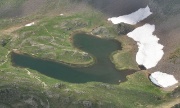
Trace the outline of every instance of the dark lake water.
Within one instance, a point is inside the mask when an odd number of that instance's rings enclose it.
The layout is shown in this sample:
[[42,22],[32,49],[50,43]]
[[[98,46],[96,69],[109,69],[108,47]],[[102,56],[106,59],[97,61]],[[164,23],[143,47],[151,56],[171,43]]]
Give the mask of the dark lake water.
[[121,49],[121,45],[119,42],[115,40],[111,40],[103,39],[83,33],[79,33],[73,36],[73,43],[75,47],[79,48],[79,49],[89,53],[95,57],[96,61],[94,65],[87,67],[71,67],[67,65],[60,63],[54,62],[52,61],[35,58],[27,55],[23,55],[14,53],[12,53],[12,61],[15,66],[18,66],[28,68],[35,70],[36,70],[41,73],[50,77],[68,82],[75,83],[84,83],[93,81],[100,82],[118,84],[120,80],[121,82],[126,81],[126,76],[133,73],[135,71],[130,70],[120,71],[117,70],[114,65],[110,60],[110,54],[114,51],[119,50]]

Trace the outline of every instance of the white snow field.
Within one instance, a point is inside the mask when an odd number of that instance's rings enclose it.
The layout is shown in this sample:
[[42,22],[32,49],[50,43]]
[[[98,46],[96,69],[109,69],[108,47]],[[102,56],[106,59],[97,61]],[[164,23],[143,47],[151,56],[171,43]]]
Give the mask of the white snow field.
[[31,22],[31,23],[25,25],[26,27],[31,26],[35,24],[35,22]]
[[155,32],[155,25],[146,24],[142,26],[137,28],[131,32],[127,34],[127,36],[133,39],[137,42],[138,48],[139,49],[136,55],[136,62],[140,65],[142,65],[148,69],[156,66],[159,61],[162,57],[164,53],[162,49],[163,49],[163,45],[159,44],[158,42],[159,38],[154,35],[153,34],[154,30]]
[[178,83],[178,81],[173,77],[175,76],[171,75],[157,71],[157,72],[152,73],[149,78],[150,78],[151,81],[155,84],[161,87],[165,88],[173,85]]
[[148,5],[146,8],[141,8],[138,10],[130,14],[117,17],[108,18],[108,21],[112,21],[113,24],[118,24],[123,22],[124,23],[134,25],[139,22],[143,20],[148,17],[148,16],[152,14],[152,12],[150,12],[150,9]]

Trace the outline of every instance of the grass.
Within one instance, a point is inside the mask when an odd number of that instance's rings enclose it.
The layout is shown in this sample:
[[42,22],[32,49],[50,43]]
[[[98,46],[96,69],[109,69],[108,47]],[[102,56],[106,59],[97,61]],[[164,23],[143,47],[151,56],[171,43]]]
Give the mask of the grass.
[[[113,107],[117,108],[121,107],[126,108],[144,108],[150,106],[152,108],[168,100],[167,96],[166,98],[166,93],[162,91],[157,87],[152,84],[148,79],[147,76],[146,71],[136,73],[127,77],[129,81],[119,84],[121,85],[114,85],[102,83],[95,82],[91,82],[83,84],[77,84],[69,83],[54,79],[41,74],[33,70],[29,69],[27,70],[30,71],[33,76],[28,75],[27,71],[23,68],[19,68],[11,66],[10,58],[9,60],[8,58],[8,62],[1,66],[0,76],[4,76],[1,79],[1,87],[3,86],[11,88],[9,85],[15,84],[19,89],[20,91],[25,90],[22,94],[25,94],[29,96],[36,95],[41,99],[45,100],[48,99],[51,107],[57,107],[57,106],[73,108],[83,108],[84,106],[83,102],[90,102],[92,105],[92,107],[97,108],[101,107],[106,108]],[[48,86],[44,87],[42,83],[43,81]],[[58,87],[55,86],[58,84],[62,85]],[[9,104],[16,103],[16,101],[11,101],[13,102]],[[7,54],[6,53],[0,55],[2,55],[3,56]],[[40,81],[36,79],[36,77],[40,79]],[[39,91],[43,91],[43,94],[39,92]]]
[[[11,88],[12,87],[7,85],[14,85],[14,84],[21,90],[28,89],[28,91],[25,91],[21,94],[26,94],[31,96],[37,94],[39,98],[44,100],[48,99],[51,106],[52,107],[57,107],[57,106],[73,108],[75,107],[79,108],[83,108],[84,106],[83,102],[90,102],[92,105],[92,107],[97,108],[101,107],[106,108],[113,107],[117,108],[121,107],[126,108],[144,108],[148,106],[148,105],[155,106],[164,102],[169,99],[166,98],[166,93],[161,91],[158,87],[154,86],[148,79],[147,76],[146,71],[142,72],[138,72],[132,75],[128,76],[128,81],[120,84],[121,85],[114,85],[102,83],[95,82],[91,82],[83,84],[77,84],[69,83],[54,79],[41,74],[33,70],[29,69],[27,70],[30,71],[33,76],[28,75],[27,71],[23,68],[19,68],[11,66],[11,63],[9,58],[8,61],[4,65],[0,67],[1,69],[0,73],[1,79],[1,87],[3,86]],[[58,84],[63,85],[59,87],[54,87]],[[42,83],[43,82],[48,86],[44,87]],[[13,102],[9,104],[16,103],[16,101],[11,101]],[[43,91],[43,94],[42,94],[38,91]],[[5,53],[1,55],[3,56],[7,53]],[[39,80],[35,79],[39,77]],[[38,95],[43,95],[42,97]]]
[[15,32],[14,33],[18,35],[18,36],[15,41],[11,42],[7,47],[12,50],[13,49],[17,49],[22,52],[25,53],[41,58],[45,58],[50,57],[48,59],[67,63],[76,64],[86,65],[94,63],[93,62],[93,58],[89,55],[83,55],[83,52],[75,48],[72,44],[72,38],[71,36],[74,32],[79,31],[85,31],[90,32],[94,27],[102,25],[105,21],[98,21],[98,19],[102,16],[100,15],[93,16],[91,15],[83,16],[82,13],[81,13],[70,16],[56,16],[52,18],[44,17],[41,21],[37,22],[34,26],[29,27],[25,27]]
[[[13,95],[5,101],[1,98],[0,99],[0,104],[6,104],[10,106],[21,104],[26,106],[28,104],[22,104],[26,102],[26,99],[18,99],[24,96],[28,99],[31,99],[31,97],[35,97],[35,102],[37,102],[39,107],[43,106],[39,104],[41,99],[47,106],[48,102],[52,108],[60,107],[65,108],[65,107],[72,108],[82,108],[87,107],[87,104],[94,108],[153,108],[157,105],[170,100],[166,95],[168,94],[155,86],[150,82],[147,75],[147,71],[136,72],[136,73],[127,77],[128,81],[125,82],[118,85],[115,85],[97,82],[92,82],[81,84],[70,83],[64,82],[60,80],[54,79],[44,75],[34,70],[17,67],[12,66],[10,55],[6,56],[9,53],[7,52],[17,48],[20,52],[29,54],[36,57],[46,59],[73,64],[87,65],[93,62],[93,58],[89,55],[84,58],[83,52],[77,49],[72,45],[71,41],[71,36],[75,32],[82,31],[90,33],[94,29],[101,27],[106,29],[109,37],[104,36],[103,32],[100,32],[96,35],[100,35],[104,38],[114,38],[120,41],[122,45],[123,49],[112,54],[111,59],[118,69],[130,69],[139,70],[136,64],[133,56],[134,52],[134,45],[131,40],[124,36],[120,36],[118,37],[112,25],[106,22],[106,21],[101,13],[86,9],[86,11],[70,13],[65,14],[65,16],[54,15],[50,16],[46,15],[38,16],[30,16],[22,18],[12,19],[0,19],[0,32],[4,35],[0,36],[0,40],[5,39],[12,39],[4,47],[0,45],[0,61],[4,62],[4,60],[8,60],[0,66],[0,97],[2,96],[1,91],[7,88],[18,89],[18,95]],[[23,26],[27,23],[31,22],[35,20],[35,25],[28,27],[22,27],[22,28],[5,35],[3,31],[14,26],[18,26],[19,25]],[[57,0],[53,0],[52,4],[47,5],[52,9],[58,10],[58,6],[64,6],[63,9],[67,7],[61,4],[57,4]],[[13,0],[7,0],[9,1],[16,2]],[[4,0],[0,3],[6,2]],[[30,74],[27,74],[29,70]]]
[[118,52],[114,52],[112,60],[115,65],[116,63],[116,68],[120,70],[133,69],[138,69],[138,68],[135,61],[132,59],[134,59],[133,56],[133,52],[131,51],[116,51]]
[[126,36],[121,36],[117,37],[117,40],[121,42],[122,46],[122,50],[114,52],[111,57],[111,60],[115,65],[117,69],[122,70],[130,69],[135,70],[139,70],[137,63],[136,63],[134,55],[135,55],[135,51],[134,47],[135,49],[134,45],[135,43],[130,39]]
[[[155,106],[158,105],[167,100],[166,93],[161,91],[158,87],[155,86],[148,80],[146,72],[138,72],[132,75],[128,76],[128,81],[120,84],[121,85],[114,85],[102,83],[95,82],[91,82],[83,84],[77,84],[69,83],[61,81],[48,77],[37,72],[33,70],[28,69],[31,73],[34,76],[38,77],[43,83],[44,81],[47,86],[44,88],[43,84],[36,79],[36,78],[29,75],[27,73],[23,68],[18,68],[10,66],[6,67],[1,68],[1,69],[0,76],[2,76],[5,78],[1,78],[1,86],[15,84],[18,88],[23,90],[28,88],[28,91],[23,92],[29,95],[35,94],[39,94],[40,95],[39,91],[44,91],[44,96],[40,98],[43,99],[48,99],[51,104],[51,107],[55,107],[59,106],[64,107],[73,107],[82,108],[84,107],[83,102],[87,101],[92,103],[92,107],[97,108],[101,107],[106,108],[113,107],[117,108],[121,107],[126,108],[144,108],[149,105]],[[62,85],[58,87],[54,86],[56,85],[58,84]],[[31,91],[34,93],[29,93],[29,91]],[[9,64],[10,62],[6,63]],[[11,89],[11,86],[7,86],[10,87]]]

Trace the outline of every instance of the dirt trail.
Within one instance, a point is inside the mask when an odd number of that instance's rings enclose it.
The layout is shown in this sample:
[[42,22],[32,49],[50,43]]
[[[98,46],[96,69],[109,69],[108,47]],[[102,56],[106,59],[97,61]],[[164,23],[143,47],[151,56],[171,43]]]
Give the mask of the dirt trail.
[[47,88],[47,84],[39,79],[41,78],[37,76],[36,76],[33,74],[27,69],[24,70],[28,72],[26,73],[31,77],[36,79],[41,83],[44,88]]
[[2,34],[9,35],[13,32],[25,26],[21,25],[16,25],[18,26],[13,26],[11,27],[0,31]]
[[1,66],[7,62],[8,60],[8,56],[10,53],[10,51],[8,51],[5,57],[6,58],[4,62],[0,64],[0,66]]

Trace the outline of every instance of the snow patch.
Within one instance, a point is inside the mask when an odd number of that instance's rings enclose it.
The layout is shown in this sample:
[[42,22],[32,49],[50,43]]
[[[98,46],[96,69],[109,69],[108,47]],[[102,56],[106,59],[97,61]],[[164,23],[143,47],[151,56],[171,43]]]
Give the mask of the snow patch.
[[[131,32],[127,34],[127,36],[133,39],[137,42],[138,48],[139,49],[136,55],[136,61],[138,64],[143,66],[147,69],[154,67],[155,67],[164,54],[163,50],[162,50],[164,46],[158,43],[159,39],[156,35],[152,35],[155,30],[155,25],[146,24],[142,26],[137,28]],[[134,25],[148,17],[148,16],[152,14],[149,7],[148,6],[145,8],[141,8],[138,10],[128,15],[124,15],[122,16],[109,18],[108,21],[110,21],[114,24],[124,23]],[[168,87],[178,83],[179,82],[175,79],[173,75],[168,74],[157,71],[157,72],[152,73],[149,77],[152,82],[157,85],[161,87]]]
[[60,16],[64,16],[65,15],[61,13]]
[[147,8],[141,8],[138,10],[128,15],[125,15],[117,17],[108,18],[108,21],[112,21],[113,24],[118,24],[124,22],[122,23],[126,23],[129,24],[134,25],[139,22],[143,20],[148,17],[148,16],[152,14],[152,12],[150,10],[149,6],[145,7]]
[[136,62],[140,65],[142,65],[146,67],[146,69],[148,69],[156,66],[159,61],[162,57],[164,53],[163,50],[162,50],[164,46],[158,43],[159,39],[159,38],[154,35],[153,34],[154,30],[155,32],[155,25],[146,24],[142,26],[137,28],[131,32],[127,34],[127,36],[133,39],[137,42],[138,48],[139,49],[136,55]]
[[173,75],[168,74],[157,71],[157,72],[152,73],[149,78],[150,78],[151,81],[155,84],[159,86],[164,88],[167,87],[171,86],[178,83],[178,82],[174,77]]
[[35,24],[35,22],[31,22],[31,23],[25,25],[26,27],[31,26]]

